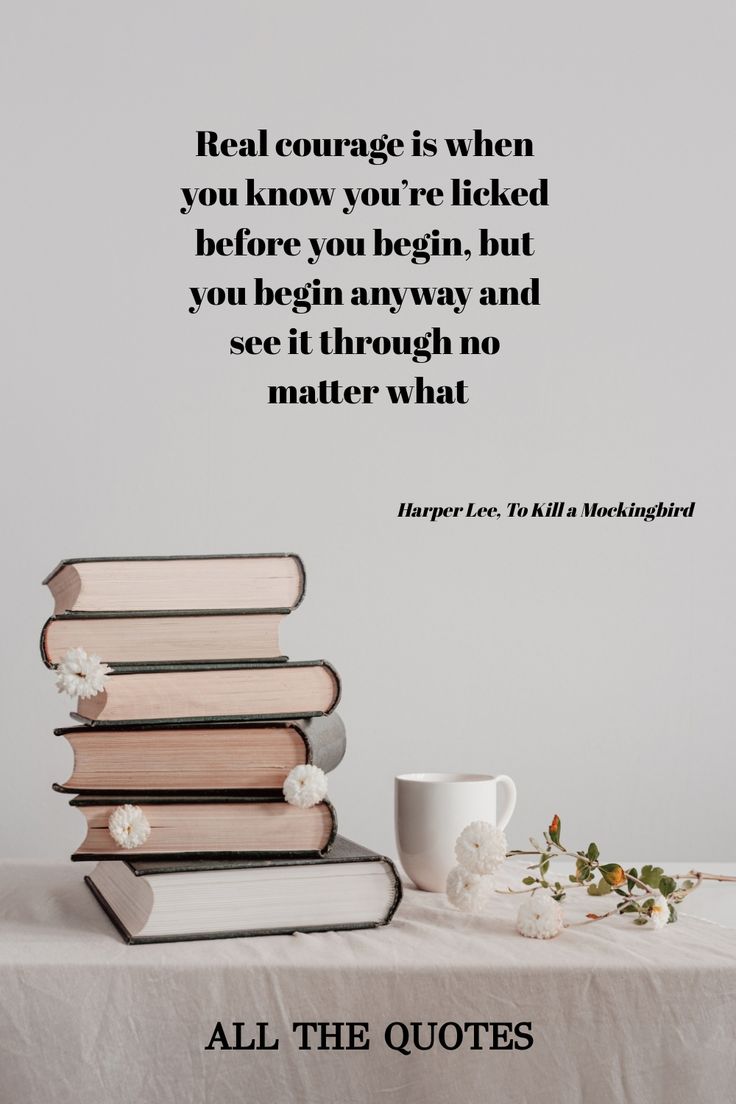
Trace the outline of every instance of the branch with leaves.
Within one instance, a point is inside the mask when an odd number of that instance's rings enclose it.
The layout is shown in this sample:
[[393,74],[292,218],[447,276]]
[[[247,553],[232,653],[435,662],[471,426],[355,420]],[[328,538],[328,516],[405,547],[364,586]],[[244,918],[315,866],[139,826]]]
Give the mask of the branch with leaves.
[[[615,862],[601,862],[599,846],[592,841],[585,850],[570,850],[561,842],[561,819],[556,814],[543,835],[544,843],[531,839],[532,850],[507,850],[503,858],[532,857],[536,860],[527,867],[529,873],[521,879],[523,888],[507,888],[496,892],[506,894],[528,894],[529,898],[521,906],[517,922],[519,933],[536,938],[552,938],[564,928],[561,905],[570,890],[584,889],[593,898],[610,897],[611,908],[603,912],[588,912],[583,923],[595,922],[616,915],[630,916],[635,924],[660,929],[677,920],[677,907],[705,880],[736,883],[736,877],[691,870],[685,875],[665,873],[662,867],[651,865],[626,868]],[[499,869],[501,849],[505,850],[505,836],[495,827],[476,821],[467,827],[457,841],[456,854],[459,864],[448,878],[448,897],[453,904],[468,911],[483,911],[489,902],[490,876]],[[575,869],[561,882],[551,872],[552,863],[559,858],[574,861]]]

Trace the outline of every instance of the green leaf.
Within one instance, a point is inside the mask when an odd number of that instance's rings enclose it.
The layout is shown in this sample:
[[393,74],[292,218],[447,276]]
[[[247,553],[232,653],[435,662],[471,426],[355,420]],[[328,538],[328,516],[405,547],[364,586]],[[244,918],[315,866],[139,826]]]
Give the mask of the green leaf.
[[659,886],[659,890],[666,898],[675,891],[677,887],[676,881],[672,877],[664,876],[660,879]]
[[647,917],[642,916],[638,916],[634,918],[633,923],[639,925],[645,925],[648,921]]
[[638,878],[638,873],[637,869],[632,867],[627,873],[627,887],[630,893],[632,892],[636,884],[633,879]]
[[522,883],[527,886],[535,884],[536,878],[530,876],[526,876],[522,879]]
[[542,858],[539,866],[541,874],[544,875],[546,874],[549,868],[550,859],[546,856]]
[[570,882],[573,883],[578,883],[578,877],[574,874],[569,874],[568,877]]
[[664,872],[662,868],[649,865],[643,866],[640,878],[647,885],[654,889],[658,889],[662,877]]
[[575,861],[575,869],[577,880],[584,885],[587,882],[591,882],[595,877],[594,871],[590,869],[587,859],[581,858],[578,857]]
[[598,846],[593,842],[591,842],[587,850],[587,857],[591,862],[595,862],[599,857],[600,852]]
[[631,913],[634,912],[638,912],[637,906],[632,903],[625,904],[621,903],[618,907],[621,914]]
[[674,906],[671,903],[669,906],[669,916],[668,923],[673,923],[677,922],[678,916],[677,912]]

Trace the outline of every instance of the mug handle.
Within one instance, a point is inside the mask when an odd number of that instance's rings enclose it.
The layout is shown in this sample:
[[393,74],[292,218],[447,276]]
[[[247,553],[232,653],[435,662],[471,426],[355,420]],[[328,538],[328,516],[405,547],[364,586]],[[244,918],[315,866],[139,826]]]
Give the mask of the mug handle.
[[497,815],[497,827],[501,829],[505,829],[509,822],[516,806],[517,796],[516,786],[513,780],[507,775],[499,775],[495,777],[496,783],[505,786],[507,791],[507,799],[505,804],[505,808],[502,815]]

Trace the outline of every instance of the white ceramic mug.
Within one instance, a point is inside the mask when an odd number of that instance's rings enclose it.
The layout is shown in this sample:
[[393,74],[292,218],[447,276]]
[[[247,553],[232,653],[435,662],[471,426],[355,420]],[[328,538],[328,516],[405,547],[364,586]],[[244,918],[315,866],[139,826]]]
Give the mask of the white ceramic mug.
[[[457,837],[470,822],[483,820],[505,829],[513,813],[516,802],[516,786],[510,777],[503,775],[415,773],[396,776],[395,782],[395,825],[397,846],[403,868],[419,889],[444,892],[448,873],[456,863],[454,848]],[[497,795],[499,786],[506,790],[505,800],[499,813]]]

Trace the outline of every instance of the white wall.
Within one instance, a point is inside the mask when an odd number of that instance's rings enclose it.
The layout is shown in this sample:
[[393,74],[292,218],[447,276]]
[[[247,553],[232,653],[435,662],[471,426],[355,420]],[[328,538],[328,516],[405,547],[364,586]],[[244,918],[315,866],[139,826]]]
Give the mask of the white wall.
[[[733,379],[731,345],[731,6],[658,2],[615,9],[585,3],[300,5],[39,3],[12,12],[13,38],[4,91],[4,149],[11,175],[4,202],[4,393],[1,442],[4,508],[0,856],[65,858],[81,838],[81,820],[49,786],[68,775],[70,751],[50,734],[68,709],[39,660],[37,638],[51,603],[39,581],[61,556],[299,550],[310,575],[307,600],[286,626],[286,649],[294,658],[327,656],[342,670],[349,752],[331,785],[344,833],[392,851],[392,778],[397,771],[451,769],[511,773],[521,793],[510,836],[517,845],[559,811],[573,843],[595,836],[610,856],[733,859]],[[353,333],[416,333],[438,323],[451,333],[498,332],[504,352],[490,362],[436,361],[423,374],[441,381],[468,378],[472,403],[461,408],[267,408],[265,383],[327,378],[384,383],[413,376],[408,364],[368,358],[268,364],[225,355],[231,332],[284,332],[296,318],[284,310],[188,316],[187,286],[265,275],[274,284],[313,278],[304,265],[193,261],[194,226],[222,233],[246,224],[270,232],[364,232],[373,226],[468,233],[483,225],[539,237],[535,263],[324,266],[323,283],[500,283],[539,274],[543,301],[538,309],[445,316],[348,311],[307,315],[305,326],[342,324]],[[535,162],[467,163],[468,175],[550,180],[550,209],[527,213],[367,212],[340,223],[326,213],[225,211],[186,219],[178,214],[180,185],[239,183],[248,172],[244,163],[194,162],[196,127],[245,136],[261,126],[292,135],[462,134],[481,126],[489,135],[534,137]],[[396,519],[397,504],[557,500],[697,501],[691,521],[417,521]],[[257,162],[251,172],[265,183],[444,182],[454,167],[440,159],[380,171],[358,164]]]

